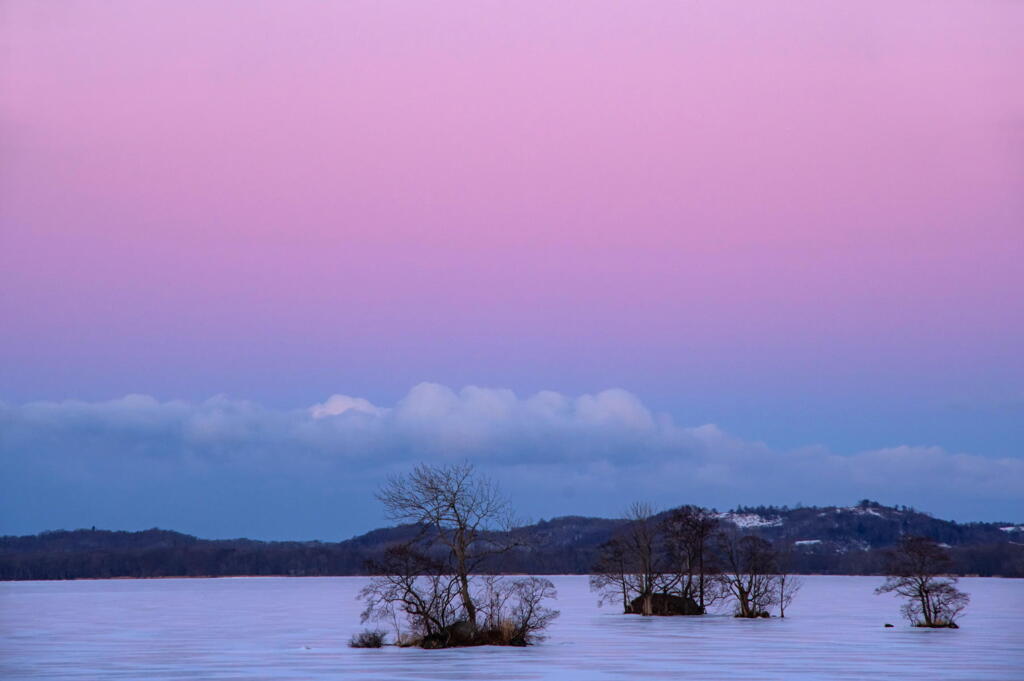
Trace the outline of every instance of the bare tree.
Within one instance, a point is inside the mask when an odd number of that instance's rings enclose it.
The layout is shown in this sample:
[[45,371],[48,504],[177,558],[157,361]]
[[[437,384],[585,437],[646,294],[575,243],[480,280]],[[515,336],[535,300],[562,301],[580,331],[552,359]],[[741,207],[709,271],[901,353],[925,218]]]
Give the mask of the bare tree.
[[369,566],[377,576],[359,593],[366,604],[362,620],[390,620],[397,623],[403,614],[411,629],[408,638],[397,632],[398,640],[433,648],[461,645],[526,645],[541,638],[541,632],[559,613],[543,605],[557,594],[550,580],[535,577],[511,579],[498,576],[481,577],[476,574],[484,564],[520,544],[513,533],[510,507],[493,482],[475,475],[469,463],[445,466],[420,465],[409,475],[390,479],[378,494],[392,519],[418,525],[422,532],[407,544],[388,549],[383,560]]
[[553,583],[546,578],[529,577],[510,580],[488,575],[484,580],[481,611],[484,615],[483,631],[488,632],[494,643],[504,643],[514,645],[526,645],[544,638],[543,631],[559,615],[558,611],[545,606],[544,602],[557,596]]
[[775,553],[770,543],[763,539],[752,535],[740,536],[735,532],[720,532],[717,536],[717,547],[719,552],[723,570],[720,578],[724,585],[736,602],[736,616],[746,618],[767,617],[771,606],[776,604],[779,595],[777,570]]
[[622,537],[618,536],[612,538],[600,546],[597,559],[592,568],[592,573],[589,579],[590,589],[599,593],[598,606],[621,600],[624,613],[629,612],[631,596],[631,580],[630,576],[631,562],[628,555],[626,544]]
[[803,578],[796,575],[785,573],[780,573],[776,578],[777,594],[775,599],[779,608],[779,616],[785,619],[785,612],[792,602],[796,595],[803,586],[804,582]]
[[793,543],[788,541],[776,546],[776,563],[778,572],[776,581],[777,593],[776,601],[778,605],[780,618],[785,618],[785,609],[789,607],[796,595],[803,586],[804,582],[802,578],[789,572],[792,566]]
[[658,554],[656,548],[656,529],[652,519],[654,512],[650,505],[640,502],[634,502],[627,512],[626,518],[629,522],[628,530],[624,537],[624,543],[631,560],[631,571],[626,573],[627,581],[630,585],[630,591],[636,593],[640,600],[640,614],[648,616],[652,614],[652,597],[657,591],[662,572],[659,568]]
[[707,518],[703,510],[690,507],[658,520],[650,506],[643,503],[634,503],[625,514],[626,522],[615,536],[603,545],[593,568],[590,584],[592,590],[598,592],[600,605],[621,600],[624,612],[628,614],[655,615],[687,615],[704,614],[705,608],[697,603],[697,597],[709,602],[716,598],[713,582],[708,579],[707,567],[710,562],[705,555]]
[[408,475],[391,478],[377,494],[378,499],[384,504],[389,518],[395,521],[418,524],[424,528],[431,543],[439,542],[448,549],[451,570],[458,582],[460,599],[467,620],[473,627],[477,623],[477,609],[470,588],[470,576],[488,559],[513,547],[507,533],[513,526],[510,506],[493,482],[486,478],[474,475],[473,465],[466,463],[441,466],[419,465]]
[[958,578],[949,574],[951,562],[947,552],[933,540],[923,537],[910,536],[904,538],[889,555],[888,576],[882,586],[878,587],[874,593],[880,594],[893,592],[907,599],[900,610],[913,626],[937,628],[957,628],[956,619],[969,604],[969,595],[956,588]]
[[458,580],[450,575],[446,575],[443,564],[407,545],[397,545],[388,548],[380,560],[367,562],[369,570],[377,575],[361,590],[359,597],[366,605],[360,621],[390,621],[394,627],[396,640],[403,641],[399,615],[404,615],[411,628],[410,635],[418,640],[438,635],[458,621],[457,601],[459,592]]
[[702,613],[706,611],[707,605],[718,597],[709,576],[711,564],[709,543],[719,524],[717,517],[706,509],[689,505],[673,510],[664,520],[662,526],[670,559],[679,578],[679,592],[681,596],[695,600]]
[[603,545],[594,568],[595,573],[590,580],[591,589],[600,593],[599,603],[611,602],[621,598],[625,612],[649,616],[654,614],[654,601],[656,596],[664,597],[678,582],[678,577],[670,570],[659,526],[655,521],[653,509],[646,503],[634,502],[625,514],[626,523],[618,534]]

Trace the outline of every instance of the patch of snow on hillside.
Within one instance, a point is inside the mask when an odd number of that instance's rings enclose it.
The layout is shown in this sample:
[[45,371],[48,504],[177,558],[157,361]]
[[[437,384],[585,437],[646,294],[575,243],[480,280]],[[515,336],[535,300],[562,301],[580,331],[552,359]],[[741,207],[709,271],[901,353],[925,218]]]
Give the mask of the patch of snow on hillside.
[[810,540],[799,540],[794,542],[795,545],[802,546],[821,544],[821,540],[817,539],[812,539]]
[[777,527],[783,524],[783,519],[778,517],[770,518],[765,518],[757,514],[750,513],[740,514],[730,512],[716,514],[717,518],[731,522],[741,528],[768,527]]
[[880,513],[873,508],[869,507],[848,507],[841,510],[846,510],[858,515],[872,515],[878,517],[884,517],[882,513]]
[[1017,525],[1013,526],[1007,526],[999,528],[1001,531],[1008,532],[1017,532],[1024,531],[1024,525]]

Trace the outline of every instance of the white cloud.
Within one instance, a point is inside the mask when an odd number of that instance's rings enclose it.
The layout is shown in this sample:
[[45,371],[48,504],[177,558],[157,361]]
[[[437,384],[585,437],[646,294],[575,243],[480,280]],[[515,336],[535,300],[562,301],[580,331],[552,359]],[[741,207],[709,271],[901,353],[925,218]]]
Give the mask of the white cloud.
[[334,394],[322,403],[313,405],[309,410],[313,418],[321,418],[329,416],[337,416],[350,411],[378,416],[383,414],[386,410],[377,407],[365,399],[338,394]]
[[420,461],[470,460],[498,479],[530,514],[583,513],[615,515],[631,501],[644,498],[664,507],[688,502],[723,507],[738,503],[848,503],[864,497],[912,505],[953,516],[963,509],[1000,509],[999,514],[1020,514],[1024,460],[951,453],[939,447],[900,446],[842,456],[819,446],[786,451],[740,438],[712,425],[685,428],[666,415],[653,413],[635,396],[621,388],[572,397],[548,391],[521,398],[509,390],[470,386],[457,391],[428,382],[414,387],[390,409],[340,393],[306,409],[282,410],[220,396],[202,402],[164,401],[140,394],[103,402],[42,402],[0,406],[0,465],[4,466],[0,515],[15,515],[31,496],[51,492],[56,510],[68,497],[122,496],[125,513],[140,513],[136,490],[152,490],[142,507],[174,506],[180,498],[192,497],[197,484],[224,490],[224,499],[206,498],[206,513],[265,513],[266,500],[250,489],[270,484],[297,509],[318,493],[342,515],[371,514],[372,491],[388,473],[403,470]]

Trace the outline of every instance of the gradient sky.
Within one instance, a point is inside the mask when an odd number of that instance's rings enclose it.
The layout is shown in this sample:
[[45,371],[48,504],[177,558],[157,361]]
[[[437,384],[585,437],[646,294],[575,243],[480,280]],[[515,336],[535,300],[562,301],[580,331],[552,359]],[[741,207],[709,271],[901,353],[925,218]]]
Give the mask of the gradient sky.
[[[617,513],[635,497],[683,504],[649,477],[601,494],[550,494],[506,457],[487,463],[499,433],[541,428],[511,406],[550,389],[574,406],[609,389],[623,390],[652,421],[628,422],[657,439],[621,440],[638,462],[701,449],[676,433],[713,423],[749,451],[816,452],[850,461],[874,452],[942,452],[989,482],[952,481],[960,496],[874,480],[826,488],[842,504],[867,496],[965,519],[1024,519],[1024,87],[1024,4],[998,1],[900,2],[376,2],[115,0],[102,2],[8,0],[0,5],[0,446],[7,468],[0,531],[27,532],[61,526],[172,527],[202,534],[332,538],[371,527],[381,519],[357,493],[342,464],[288,464],[299,450],[329,457],[357,445],[303,440],[314,406],[339,393],[394,412],[359,412],[382,422],[371,446],[388,465],[359,469],[361,491],[418,457],[476,456],[514,491],[527,514]],[[412,437],[398,416],[422,382],[452,387],[457,401],[434,395],[456,419],[457,447],[434,447]],[[627,470],[630,460],[597,448],[578,407],[558,407],[540,431],[564,435],[566,469]],[[770,489],[747,485],[740,464],[729,479],[687,491],[709,504],[810,501],[801,475],[772,477]],[[188,425],[213,412],[245,415],[245,434],[194,449]],[[186,470],[194,459],[250,449],[280,427],[273,466],[220,460],[198,479]],[[512,390],[515,401],[483,420],[462,385]],[[166,470],[121,461],[157,441]],[[331,526],[295,506],[314,497],[320,510],[352,516]],[[514,454],[528,460],[547,445],[526,437]],[[290,469],[296,481],[270,497],[264,488]],[[1000,474],[1020,488],[987,487]]]

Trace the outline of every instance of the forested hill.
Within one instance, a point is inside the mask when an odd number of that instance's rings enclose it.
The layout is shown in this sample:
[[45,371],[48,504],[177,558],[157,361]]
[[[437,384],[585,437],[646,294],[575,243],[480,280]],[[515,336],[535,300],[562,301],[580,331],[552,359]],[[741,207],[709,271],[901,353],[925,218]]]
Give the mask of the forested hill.
[[[95,530],[53,531],[25,537],[0,537],[0,580],[139,577],[275,575],[315,576],[364,574],[366,560],[379,554],[386,546],[409,539],[419,531],[413,526],[379,529],[342,542],[265,542],[249,540],[206,540],[171,531],[155,529],[138,532]],[[905,534],[924,535],[948,546],[958,573],[986,576],[1024,577],[1024,525],[1005,523],[959,523],[937,519],[907,507],[887,507],[865,500],[853,507],[743,507],[717,514],[722,526],[792,545],[793,572],[833,574],[879,574],[883,572],[884,550]],[[541,574],[588,574],[599,546],[624,524],[621,520],[568,516],[540,522],[519,530],[529,546],[502,557],[500,571]]]

